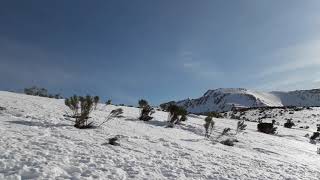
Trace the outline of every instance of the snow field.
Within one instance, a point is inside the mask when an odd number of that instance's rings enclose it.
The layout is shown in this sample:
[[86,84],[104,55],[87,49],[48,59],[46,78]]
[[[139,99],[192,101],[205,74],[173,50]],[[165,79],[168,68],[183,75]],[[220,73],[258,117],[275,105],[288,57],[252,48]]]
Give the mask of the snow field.
[[[124,117],[112,120],[101,128],[80,130],[73,127],[71,122],[65,120],[64,113],[69,112],[62,99],[58,100],[5,92],[0,92],[0,106],[7,109],[0,111],[0,179],[152,179],[300,179],[313,180],[320,179],[320,156],[316,152],[317,146],[309,143],[308,138],[303,137],[307,133],[312,133],[311,129],[288,129],[278,126],[278,135],[269,135],[257,132],[255,122],[246,122],[248,126],[244,133],[237,135],[238,142],[232,147],[213,142],[204,138],[203,117],[191,117],[183,124],[174,128],[165,128],[168,113],[157,111],[154,115],[154,119],[148,122],[144,122],[137,120],[139,112],[137,108],[124,107]],[[98,123],[103,121],[111,110],[119,107],[100,104],[92,114],[92,120]],[[228,119],[215,119],[216,125],[213,138],[217,136],[225,127],[236,128],[237,121]],[[106,145],[107,139],[116,135],[120,135],[120,146]],[[314,114],[320,114],[319,110],[315,110]]]

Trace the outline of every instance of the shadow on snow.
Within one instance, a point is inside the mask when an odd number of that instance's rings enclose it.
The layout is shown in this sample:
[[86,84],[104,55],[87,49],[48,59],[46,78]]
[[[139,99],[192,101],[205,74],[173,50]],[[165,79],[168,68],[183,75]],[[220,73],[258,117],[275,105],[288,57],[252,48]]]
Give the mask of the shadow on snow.
[[28,126],[32,126],[43,127],[47,128],[48,127],[62,127],[71,126],[73,125],[65,124],[56,124],[45,122],[47,123],[41,122],[27,121],[21,120],[18,120],[14,121],[5,121],[7,122],[15,124],[23,125]]

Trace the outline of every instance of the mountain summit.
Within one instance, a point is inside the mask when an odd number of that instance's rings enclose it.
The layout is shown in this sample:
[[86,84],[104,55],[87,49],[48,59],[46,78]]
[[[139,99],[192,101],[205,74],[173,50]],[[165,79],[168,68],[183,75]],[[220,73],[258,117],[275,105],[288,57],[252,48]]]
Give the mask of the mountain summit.
[[263,92],[250,90],[242,88],[221,88],[213,90],[208,90],[202,97],[195,99],[187,99],[175,102],[173,101],[168,103],[174,103],[185,108],[192,113],[202,113],[207,112],[214,111],[218,112],[229,111],[233,108],[247,108],[254,107],[277,106],[320,106],[320,89],[305,90],[301,90],[285,92],[278,91],[268,92]]

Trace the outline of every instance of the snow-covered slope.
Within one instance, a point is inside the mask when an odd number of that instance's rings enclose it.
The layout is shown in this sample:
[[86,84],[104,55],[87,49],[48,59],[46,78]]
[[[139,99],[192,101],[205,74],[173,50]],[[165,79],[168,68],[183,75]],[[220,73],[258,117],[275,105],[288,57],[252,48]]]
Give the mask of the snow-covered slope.
[[264,107],[262,108],[255,108],[243,109],[221,113],[223,117],[232,119],[236,119],[249,121],[256,122],[261,121],[266,122],[270,122],[274,120],[282,126],[287,122],[287,119],[290,119],[295,124],[295,128],[307,128],[311,127],[316,132],[315,126],[320,123],[320,114],[316,113],[320,111],[320,107],[304,108],[274,107],[270,108]]
[[289,105],[296,106],[320,106],[320,89],[315,89],[311,90],[300,90],[288,92],[272,92],[270,93],[276,96],[280,99],[282,104],[286,106],[291,106]]
[[[139,109],[127,107],[122,107],[124,111],[124,117],[111,121],[101,128],[91,129],[77,129],[72,126],[72,122],[66,121],[63,116],[68,110],[63,101],[59,100],[37,97],[0,91],[0,106],[5,108],[0,110],[0,179],[137,179],[295,179],[316,180],[320,179],[320,156],[316,152],[317,146],[308,142],[308,138],[303,137],[307,133],[311,133],[313,129],[286,129],[278,126],[278,135],[267,135],[256,131],[257,124],[253,122],[247,122],[248,126],[244,133],[240,133],[235,137],[240,141],[232,147],[223,145],[204,138],[203,116],[191,116],[185,123],[172,128],[165,128],[168,113],[159,111],[154,114],[154,119],[148,122],[137,121]],[[233,134],[237,121],[228,119],[215,119],[216,125],[212,138],[215,139],[224,128],[229,127],[233,129],[231,133]],[[96,122],[102,122],[109,113],[116,106],[107,106],[100,104],[92,114],[92,119]],[[120,135],[120,146],[105,145],[107,139],[116,135]],[[314,114],[320,114],[317,109]]]
[[226,111],[230,111],[234,107],[246,107],[244,108],[253,107],[276,106],[320,106],[320,89],[310,90],[305,90],[286,92],[271,92],[269,93],[249,90],[241,88],[219,88],[221,89],[211,90],[207,91],[202,97],[195,99],[188,99],[176,102],[177,105],[185,107],[189,112],[196,113],[200,113],[214,111],[221,112]]

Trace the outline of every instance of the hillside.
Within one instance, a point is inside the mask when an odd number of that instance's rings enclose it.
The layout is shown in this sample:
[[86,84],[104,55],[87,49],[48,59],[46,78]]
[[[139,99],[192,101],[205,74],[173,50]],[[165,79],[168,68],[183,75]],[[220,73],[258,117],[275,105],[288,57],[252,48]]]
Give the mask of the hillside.
[[[189,116],[187,121],[173,128],[165,128],[168,115],[166,112],[158,111],[153,115],[154,119],[148,122],[138,121],[139,108],[123,107],[124,111],[123,117],[111,121],[102,127],[93,129],[77,129],[72,126],[72,122],[65,120],[64,114],[69,111],[62,100],[44,98],[0,91],[0,151],[0,179],[295,179],[316,180],[320,179],[320,155],[316,153],[317,146],[309,143],[309,139],[303,136],[311,133],[316,129],[311,124],[309,129],[289,129],[278,127],[278,135],[270,135],[257,132],[255,122],[247,122],[248,126],[244,133],[238,134],[235,138],[239,141],[233,147],[213,142],[219,135],[224,128],[228,127],[232,128],[231,134],[220,139],[222,140],[233,136],[237,121],[229,119],[213,119],[216,123],[212,139],[204,139],[203,116]],[[96,111],[92,113],[92,120],[96,122],[102,122],[111,110],[119,107],[109,105],[99,104]],[[108,138],[116,136],[120,136],[120,146],[114,146],[106,144]],[[313,109],[313,114],[320,115],[320,109]],[[260,103],[272,103],[262,101]]]
[[293,123],[295,123],[295,127],[303,129],[303,128],[310,127],[315,128],[317,124],[320,124],[320,114],[317,113],[320,109],[319,107],[306,108],[302,108],[276,107],[262,107],[260,108],[255,108],[243,109],[221,113],[225,118],[244,120],[254,122],[262,121],[265,122],[270,122],[274,120],[282,126],[287,120],[288,119],[292,120]]
[[213,111],[220,112],[229,111],[235,107],[238,108],[261,107],[270,106],[270,107],[277,106],[320,106],[320,89],[308,90],[302,90],[286,92],[264,92],[254,91],[246,89],[240,88],[219,88],[221,89],[209,90],[201,97],[196,99],[187,99],[175,102],[174,103],[185,108],[192,113],[201,113]]

